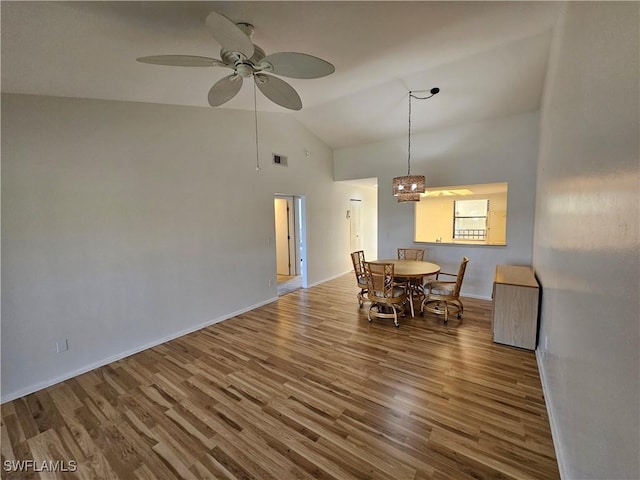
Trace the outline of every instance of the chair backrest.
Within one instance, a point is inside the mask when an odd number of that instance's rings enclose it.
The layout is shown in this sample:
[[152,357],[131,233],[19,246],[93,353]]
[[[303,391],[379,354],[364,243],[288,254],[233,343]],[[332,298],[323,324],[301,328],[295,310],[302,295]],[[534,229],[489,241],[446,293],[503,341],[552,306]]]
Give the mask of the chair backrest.
[[364,276],[364,264],[365,260],[364,251],[360,250],[361,251],[356,251],[351,253],[351,257],[355,274],[358,279]]
[[399,260],[413,260],[424,261],[424,257],[425,251],[424,249],[414,248],[397,248],[397,256]]
[[455,288],[452,296],[459,297],[464,276],[466,269],[467,264],[469,261],[468,257],[464,256],[459,268],[456,280]]
[[365,276],[369,298],[375,297],[388,299],[394,297],[394,265],[390,263],[364,262],[364,268]]

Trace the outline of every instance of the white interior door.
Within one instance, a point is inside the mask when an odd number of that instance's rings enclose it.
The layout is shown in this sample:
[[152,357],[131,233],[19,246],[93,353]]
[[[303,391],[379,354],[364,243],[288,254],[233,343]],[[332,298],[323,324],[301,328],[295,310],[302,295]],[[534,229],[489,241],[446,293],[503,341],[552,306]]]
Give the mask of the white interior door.
[[362,237],[361,214],[361,200],[351,199],[350,202],[350,244],[351,252],[362,250],[362,244],[363,246]]

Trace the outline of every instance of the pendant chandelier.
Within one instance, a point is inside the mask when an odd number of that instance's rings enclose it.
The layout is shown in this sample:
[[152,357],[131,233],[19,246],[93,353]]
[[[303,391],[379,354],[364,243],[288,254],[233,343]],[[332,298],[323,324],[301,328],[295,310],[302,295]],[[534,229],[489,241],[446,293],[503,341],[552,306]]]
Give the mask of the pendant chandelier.
[[[425,192],[425,176],[421,175],[411,175],[411,167],[410,163],[411,157],[411,102],[413,98],[423,100],[430,98],[439,92],[439,88],[435,87],[430,90],[430,95],[426,97],[415,96],[413,91],[409,91],[408,126],[408,170],[406,176],[395,177],[393,180],[393,194],[397,199],[398,202],[407,202],[420,201],[420,194]],[[424,91],[416,91],[419,92],[426,92]]]

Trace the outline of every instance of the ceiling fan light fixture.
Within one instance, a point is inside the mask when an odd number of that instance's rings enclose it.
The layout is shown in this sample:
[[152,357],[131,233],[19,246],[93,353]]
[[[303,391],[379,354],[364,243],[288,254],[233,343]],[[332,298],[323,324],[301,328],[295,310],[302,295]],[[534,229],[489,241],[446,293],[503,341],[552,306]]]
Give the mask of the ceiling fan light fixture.
[[253,70],[252,66],[247,64],[241,63],[240,63],[235,66],[235,70],[236,74],[244,78],[248,78],[252,76],[253,74]]

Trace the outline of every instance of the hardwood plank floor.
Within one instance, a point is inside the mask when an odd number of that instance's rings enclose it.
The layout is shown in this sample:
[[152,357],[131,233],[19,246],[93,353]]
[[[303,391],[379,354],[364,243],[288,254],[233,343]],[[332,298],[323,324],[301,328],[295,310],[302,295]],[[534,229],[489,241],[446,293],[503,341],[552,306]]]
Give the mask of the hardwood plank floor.
[[[558,479],[559,475],[534,353],[491,343],[490,327],[491,302],[465,298],[465,319],[451,319],[446,327],[436,315],[402,319],[398,329],[388,320],[366,321],[367,306],[359,310],[352,274],[309,289],[294,291],[273,303],[19,399],[2,406],[2,478],[227,479],[285,480],[290,479],[456,479]],[[59,473],[7,471],[7,462],[32,459],[41,471],[43,463],[59,461],[69,470],[77,463],[76,472]]]

